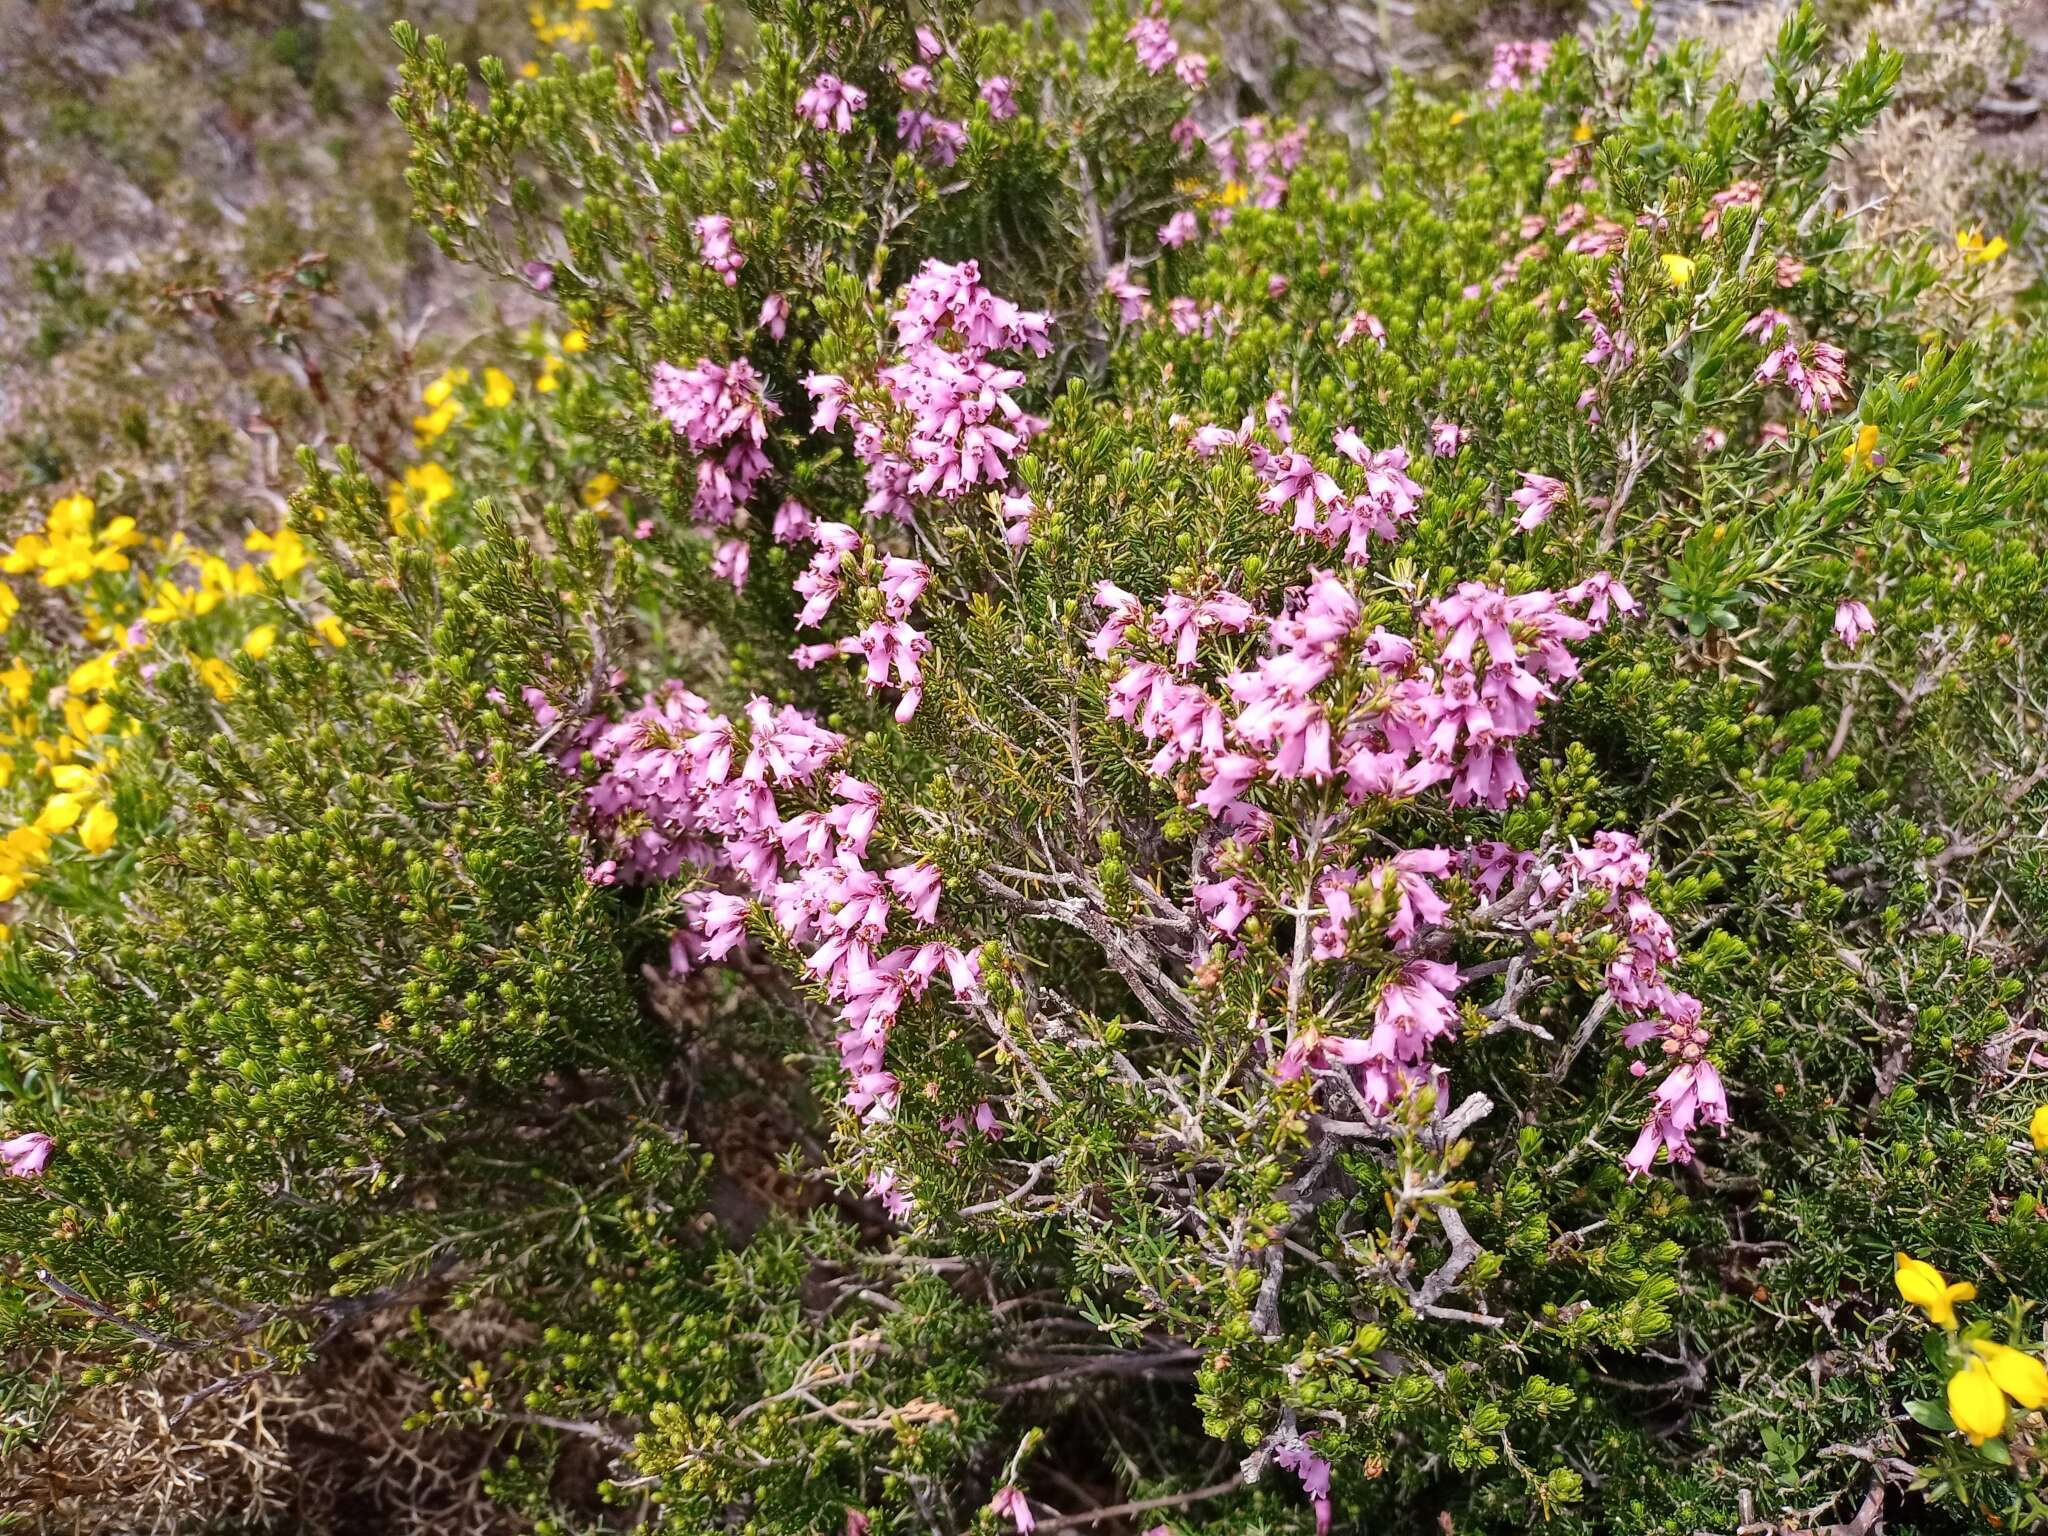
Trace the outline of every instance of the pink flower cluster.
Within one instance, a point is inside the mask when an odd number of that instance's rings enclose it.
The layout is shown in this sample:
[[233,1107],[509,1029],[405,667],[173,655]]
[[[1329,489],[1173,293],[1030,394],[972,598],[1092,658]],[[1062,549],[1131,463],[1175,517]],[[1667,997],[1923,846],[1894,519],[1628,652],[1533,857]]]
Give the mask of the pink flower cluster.
[[[1549,862],[1490,841],[1460,852],[1439,848],[1405,850],[1361,872],[1349,867],[1326,869],[1315,879],[1311,958],[1320,961],[1346,958],[1358,889],[1378,892],[1392,910],[1383,934],[1401,965],[1381,986],[1368,1038],[1335,1036],[1307,1026],[1288,1042],[1273,1071],[1277,1080],[1290,1081],[1310,1071],[1348,1070],[1360,1101],[1378,1115],[1422,1083],[1444,1088],[1444,1073],[1430,1056],[1437,1042],[1455,1032],[1459,1016],[1453,996],[1464,983],[1456,966],[1417,955],[1418,945],[1450,910],[1432,882],[1457,871],[1490,900],[1512,885],[1528,892],[1526,926],[1571,924],[1612,933],[1622,945],[1603,978],[1610,999],[1624,1019],[1623,1045],[1632,1051],[1656,1041],[1666,1067],[1638,1140],[1624,1160],[1632,1176],[1648,1171],[1661,1147],[1673,1163],[1691,1160],[1691,1134],[1699,1125],[1728,1123],[1725,1088],[1704,1051],[1710,1040],[1698,998],[1670,986],[1663,972],[1679,958],[1671,926],[1644,895],[1650,868],[1649,854],[1628,834],[1600,831],[1590,844]],[[1263,894],[1240,876],[1194,888],[1195,899],[1213,926],[1231,934]],[[1653,1067],[1640,1059],[1630,1069],[1641,1078]]]
[[[1649,1171],[1661,1147],[1672,1164],[1692,1160],[1691,1132],[1700,1125],[1726,1126],[1729,1119],[1724,1085],[1704,1051],[1711,1037],[1701,1023],[1703,1008],[1698,998],[1669,986],[1662,972],[1679,958],[1671,925],[1643,895],[1650,869],[1649,855],[1632,836],[1617,832],[1599,832],[1590,845],[1577,848],[1536,875],[1545,904],[1532,920],[1548,922],[1569,911],[1576,922],[1590,914],[1603,922],[1623,946],[1605,973],[1606,990],[1627,1022],[1622,1041],[1632,1051],[1655,1041],[1668,1071],[1654,1090],[1652,1110],[1625,1161],[1632,1177]],[[1630,1069],[1640,1078],[1654,1069],[1640,1059]]]
[[1520,531],[1530,531],[1546,522],[1552,512],[1569,500],[1570,488],[1564,481],[1525,470],[1522,474],[1523,485],[1512,493],[1510,498],[1521,510],[1514,526]]
[[55,1146],[55,1140],[44,1132],[32,1131],[18,1134],[0,1141],[0,1176],[27,1179],[40,1177]]
[[[1208,137],[1207,144],[1218,176],[1226,182],[1242,179],[1247,183],[1247,203],[1260,209],[1277,209],[1287,193],[1291,173],[1298,167],[1307,150],[1307,128],[1299,126],[1273,137],[1265,119],[1253,116],[1239,125],[1236,145],[1227,134]],[[1212,208],[1211,223],[1218,228],[1230,224],[1235,210],[1227,204]]]
[[[1293,530],[1329,549],[1343,543],[1345,562],[1358,567],[1370,562],[1372,541],[1394,542],[1417,515],[1425,491],[1406,473],[1411,461],[1406,447],[1371,448],[1354,428],[1339,428],[1331,440],[1337,456],[1354,469],[1332,472],[1295,448],[1289,408],[1278,395],[1267,401],[1265,428],[1282,446],[1277,453],[1257,440],[1258,422],[1249,415],[1235,431],[1212,424],[1196,429],[1190,442],[1197,455],[1206,458],[1226,447],[1242,448],[1261,482],[1260,505],[1270,512],[1290,517]],[[1440,423],[1432,430],[1437,441],[1455,453],[1461,433],[1452,423]],[[1341,472],[1353,481],[1349,490],[1336,477]]]
[[800,96],[796,105],[797,115],[819,131],[828,131],[843,135],[851,130],[854,116],[864,109],[868,100],[865,91],[849,84],[829,73],[820,73]]
[[901,425],[872,417],[854,401],[848,381],[837,375],[813,374],[805,380],[818,430],[831,432],[843,417],[853,424],[855,453],[865,465],[870,494],[863,511],[910,520],[913,494],[955,499],[978,488],[999,489],[1009,480],[1011,456],[1045,424],[1025,413],[1013,396],[1026,380],[1021,370],[991,361],[991,352],[1028,351],[1043,357],[1050,348],[1049,317],[1000,298],[982,285],[975,261],[950,264],[932,260],[904,288],[892,320],[901,350],[898,360],[879,369],[878,380]]
[[1838,603],[1833,620],[1833,631],[1846,650],[1855,651],[1865,638],[1875,633],[1877,627],[1873,614],[1866,604],[1857,599],[1844,599]]
[[1535,83],[1549,67],[1553,46],[1548,40],[1508,40],[1495,45],[1487,87],[1489,91],[1499,92],[1518,90]]
[[915,154],[922,154],[939,168],[947,168],[955,164],[967,140],[967,131],[962,123],[941,117],[922,108],[905,105],[898,113],[897,132],[906,149]]
[[[1104,581],[1093,599],[1110,614],[1090,646],[1105,661],[1125,649],[1136,626],[1173,653],[1170,661],[1130,660],[1110,684],[1107,706],[1111,718],[1128,721],[1156,747],[1149,771],[1168,778],[1190,763],[1199,771],[1191,800],[1232,827],[1257,826],[1265,815],[1244,798],[1256,785],[1339,778],[1354,803],[1378,796],[1408,798],[1434,784],[1449,783],[1452,803],[1502,808],[1527,790],[1512,743],[1536,729],[1539,705],[1578,672],[1568,645],[1604,627],[1610,608],[1635,612],[1634,598],[1604,572],[1565,592],[1513,595],[1473,582],[1424,607],[1419,617],[1436,642],[1434,663],[1424,664],[1411,641],[1381,628],[1359,636],[1360,606],[1348,587],[1332,573],[1320,572],[1266,628],[1270,652],[1222,678],[1229,707],[1185,676],[1201,635],[1244,633],[1257,621],[1246,604],[1228,594],[1172,595],[1149,623],[1137,597]],[[1334,717],[1323,685],[1359,665],[1375,669],[1381,681]]]
[[1164,18],[1155,11],[1140,17],[1126,33],[1126,40],[1132,43],[1140,64],[1148,73],[1157,74],[1174,64],[1180,50]]
[[1332,1468],[1328,1461],[1316,1455],[1305,1441],[1297,1439],[1277,1449],[1273,1458],[1276,1465],[1293,1472],[1300,1478],[1304,1493],[1309,1497],[1314,1513],[1317,1536],[1327,1536],[1332,1518],[1331,1484]]
[[652,405],[699,456],[693,513],[700,522],[720,526],[731,523],[771,466],[763,450],[769,418],[780,410],[763,396],[761,377],[744,357],[723,366],[704,358],[687,370],[665,362],[655,364],[650,389]]
[[905,999],[920,998],[941,970],[963,1000],[979,994],[976,958],[932,934],[888,948],[891,922],[927,929],[936,921],[941,885],[938,870],[922,860],[876,871],[866,864],[883,803],[877,789],[842,772],[831,778],[828,798],[808,809],[790,810],[778,796],[812,790],[847,743],[797,710],[754,698],[742,723],[712,711],[704,699],[673,685],[638,710],[596,732],[589,749],[601,769],[587,796],[598,836],[611,855],[589,872],[597,883],[670,880],[688,865],[727,884],[686,894],[687,926],[671,940],[671,963],[678,973],[725,958],[743,943],[751,903],[761,903],[788,944],[809,950],[806,970],[839,1007],[841,1060],[850,1081],[845,1103],[870,1122],[886,1119],[896,1106],[899,1084],[883,1063],[888,1034]]
[[[894,716],[901,724],[913,718],[923,696],[922,659],[930,651],[927,637],[907,623],[908,614],[931,580],[930,568],[913,558],[890,555],[881,558],[878,586],[883,612],[858,633],[841,640],[797,647],[791,657],[804,670],[837,656],[859,656],[867,662],[865,681],[870,693],[892,684],[903,692]],[[817,544],[818,552],[796,580],[794,589],[807,600],[799,615],[800,625],[820,624],[842,591],[845,560],[864,551],[865,541],[857,531],[842,523],[810,523],[806,514],[803,528],[792,531],[788,543],[804,539]],[[777,538],[783,538],[783,523],[779,516]]]
[[1014,1485],[1005,1485],[995,1490],[988,1507],[996,1516],[1010,1519],[1018,1536],[1030,1536],[1036,1528],[1036,1519],[1022,1490]]
[[981,82],[979,88],[980,99],[988,106],[991,118],[998,123],[1018,116],[1020,109],[1014,94],[1015,83],[1009,76],[997,75]]
[[[1755,371],[1755,381],[1762,386],[1780,377],[1794,393],[1801,410],[1812,416],[1832,413],[1848,396],[1845,351],[1832,343],[1815,340],[1803,347],[1789,338],[1764,358]],[[1744,328],[1746,334],[1757,335],[1768,342],[1777,331],[1789,325],[1789,317],[1777,310],[1767,309],[1754,316]]]
[[1716,234],[1722,213],[1730,207],[1759,207],[1763,200],[1764,190],[1761,183],[1752,179],[1739,179],[1711,197],[1709,209],[1703,219],[1702,233],[1708,235]]
[[[1348,586],[1333,573],[1319,572],[1269,621],[1230,592],[1170,593],[1153,613],[1133,594],[1103,581],[1094,596],[1108,618],[1090,642],[1091,654],[1108,661],[1149,640],[1155,659],[1128,659],[1108,686],[1107,713],[1130,724],[1155,747],[1147,770],[1164,779],[1189,774],[1183,790],[1248,848],[1272,826],[1267,811],[1246,798],[1256,788],[1341,780],[1347,799],[1406,798],[1447,781],[1453,803],[1503,808],[1527,789],[1512,744],[1536,729],[1539,705],[1578,673],[1569,646],[1638,606],[1623,586],[1603,572],[1562,593],[1512,595],[1472,582],[1423,607],[1417,617],[1435,652],[1426,664],[1412,641],[1379,627],[1363,634],[1361,606]],[[1403,962],[1380,990],[1370,1037],[1352,1040],[1305,1029],[1287,1043],[1275,1071],[1285,1080],[1311,1069],[1349,1068],[1362,1103],[1381,1114],[1416,1084],[1437,1078],[1430,1051],[1457,1027],[1458,969],[1417,952],[1417,940],[1449,910],[1434,883],[1456,868],[1487,892],[1519,873],[1518,857],[1499,845],[1485,844],[1463,855],[1439,848],[1406,850],[1363,869],[1336,862],[1309,877],[1309,955],[1320,962],[1348,956],[1361,886],[1383,893],[1391,912],[1383,937]],[[1283,908],[1302,898],[1266,890],[1249,874],[1229,874],[1194,884],[1194,901],[1211,928],[1228,940],[1261,907]],[[1220,678],[1227,702],[1188,676],[1206,645],[1264,627],[1263,651]],[[1331,505],[1305,473],[1296,478],[1313,508]]]
[[720,275],[726,287],[736,286],[738,270],[746,264],[746,257],[734,245],[731,218],[721,214],[707,214],[695,219],[694,229],[699,245],[700,257],[704,265]]

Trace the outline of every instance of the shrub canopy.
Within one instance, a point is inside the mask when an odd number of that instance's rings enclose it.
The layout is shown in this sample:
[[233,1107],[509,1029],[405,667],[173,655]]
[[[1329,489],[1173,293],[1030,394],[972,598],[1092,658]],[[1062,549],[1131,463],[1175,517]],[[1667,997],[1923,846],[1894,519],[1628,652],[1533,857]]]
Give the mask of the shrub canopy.
[[[0,1312],[28,1400],[56,1348],[87,1383],[203,1357],[229,1379],[297,1369],[376,1312],[418,1307],[404,1349],[435,1388],[426,1421],[492,1435],[491,1491],[548,1530],[1346,1529],[1648,1532],[2039,1520],[2041,1238],[2029,978],[2043,935],[2041,355],[1982,230],[1869,243],[1834,178],[1899,82],[1897,54],[1834,54],[1807,9],[1786,19],[1762,79],[1716,88],[1710,54],[1640,23],[1498,54],[1486,89],[1448,102],[1399,85],[1362,144],[1232,111],[1191,37],[1154,13],[987,26],[960,8],[757,6],[740,49],[711,9],[658,50],[626,13],[528,77],[397,28],[416,215],[438,245],[552,307],[518,346],[427,386],[407,473],[311,457],[277,555],[197,609],[88,504],[17,540],[6,568],[97,604],[97,627],[17,659],[23,710],[103,709],[20,769],[38,799],[9,843],[24,921],[0,963],[7,1097]],[[488,1362],[464,1358],[448,1320],[488,1305],[524,1323]],[[606,1461],[594,1489],[563,1473],[580,1447]]]

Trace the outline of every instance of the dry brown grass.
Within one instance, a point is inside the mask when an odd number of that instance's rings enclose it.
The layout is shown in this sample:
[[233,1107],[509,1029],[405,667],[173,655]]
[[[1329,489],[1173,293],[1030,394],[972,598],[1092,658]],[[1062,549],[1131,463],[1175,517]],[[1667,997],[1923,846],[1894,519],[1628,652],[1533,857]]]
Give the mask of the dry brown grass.
[[[399,1363],[387,1346],[404,1320],[387,1316],[357,1335],[337,1342],[309,1372],[297,1378],[255,1373],[215,1392],[222,1372],[173,1358],[150,1376],[72,1394],[42,1440],[0,1461],[0,1530],[14,1536],[142,1536],[262,1525],[334,1536],[506,1536],[524,1526],[484,1494],[479,1477],[497,1448],[489,1435],[406,1428],[408,1418],[428,1408],[432,1384]],[[435,1319],[443,1337],[462,1358],[490,1359],[526,1336],[500,1309],[486,1305]]]

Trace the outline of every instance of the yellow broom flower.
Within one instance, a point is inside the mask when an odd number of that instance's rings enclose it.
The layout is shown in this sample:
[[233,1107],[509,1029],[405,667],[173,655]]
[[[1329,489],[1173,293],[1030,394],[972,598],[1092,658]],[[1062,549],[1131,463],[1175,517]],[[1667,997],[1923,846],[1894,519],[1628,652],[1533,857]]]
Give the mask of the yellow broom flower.
[[1950,1378],[1945,1392],[1951,1419],[1974,1446],[2003,1433],[2007,1417],[2006,1398],[1982,1361],[1972,1359],[1965,1368]]
[[1948,1283],[1938,1268],[1898,1251],[1896,1255],[1895,1283],[1902,1298],[1923,1311],[1932,1322],[1949,1329],[1957,1327],[1954,1303],[1974,1299],[1977,1293],[1974,1285],[1968,1282]]
[[1985,1369],[1997,1387],[2022,1408],[2031,1411],[2048,1405],[2048,1367],[2036,1356],[1987,1340],[1971,1340],[1968,1347],[1983,1363]]

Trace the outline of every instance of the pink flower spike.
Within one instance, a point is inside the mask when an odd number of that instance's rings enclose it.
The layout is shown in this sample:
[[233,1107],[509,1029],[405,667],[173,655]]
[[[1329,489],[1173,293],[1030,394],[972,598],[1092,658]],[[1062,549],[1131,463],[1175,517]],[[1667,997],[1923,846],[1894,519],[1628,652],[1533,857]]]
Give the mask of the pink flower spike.
[[746,257],[734,246],[731,219],[724,214],[705,214],[696,219],[694,227],[704,265],[720,275],[726,287],[734,286],[737,281],[737,271],[746,263]]
[[1173,63],[1178,53],[1178,45],[1172,37],[1166,21],[1156,14],[1140,17],[1126,33],[1126,39],[1133,44],[1141,66],[1149,73],[1156,75]]

